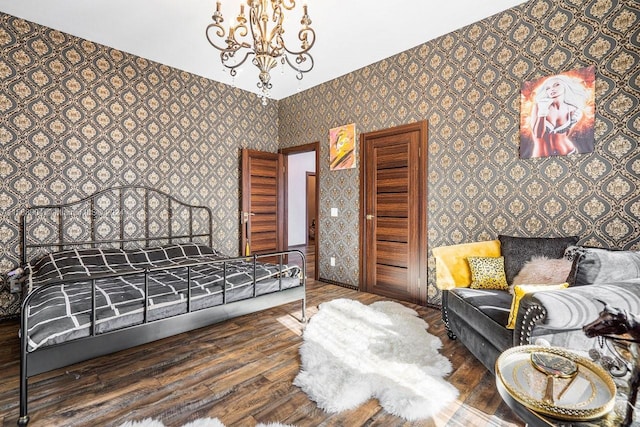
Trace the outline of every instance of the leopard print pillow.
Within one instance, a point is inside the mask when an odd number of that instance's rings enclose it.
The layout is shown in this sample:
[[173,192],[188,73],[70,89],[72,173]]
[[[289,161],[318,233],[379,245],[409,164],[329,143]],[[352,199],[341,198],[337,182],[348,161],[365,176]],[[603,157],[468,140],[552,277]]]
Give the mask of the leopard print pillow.
[[473,289],[488,289],[507,290],[508,286],[505,273],[504,264],[504,257],[500,256],[501,257],[468,257],[467,259],[471,270],[472,282],[470,286]]

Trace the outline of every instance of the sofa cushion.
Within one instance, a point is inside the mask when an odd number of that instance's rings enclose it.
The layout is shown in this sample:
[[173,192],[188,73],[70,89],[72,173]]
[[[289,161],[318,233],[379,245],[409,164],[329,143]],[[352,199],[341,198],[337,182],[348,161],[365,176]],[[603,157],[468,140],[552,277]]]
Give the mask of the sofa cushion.
[[467,257],[471,256],[490,257],[497,257],[501,255],[500,250],[500,243],[497,239],[490,241],[485,241],[437,247],[432,250],[436,263],[436,285],[439,289],[444,290],[452,289],[458,287],[468,287],[471,282],[471,272],[468,264]]
[[512,297],[507,291],[464,288],[457,288],[449,291],[447,298],[447,312],[453,312],[497,348],[503,350],[512,346],[513,337],[511,330],[506,329],[509,314],[512,301]]
[[640,253],[632,251],[618,251],[596,248],[584,248],[578,252],[576,259],[574,261],[568,280],[571,286],[580,286],[589,285],[597,283],[607,283],[631,280],[640,278]]
[[568,287],[569,283],[563,283],[559,284],[528,284],[516,285],[513,290],[513,298],[508,322],[506,326],[509,329],[514,329],[516,322],[521,299],[527,294],[539,291],[564,289]]
[[504,290],[508,288],[504,271],[504,259],[501,255],[500,257],[469,257],[467,258],[471,272],[472,278],[471,288],[476,289],[499,289]]
[[572,268],[572,262],[564,258],[560,259],[549,259],[545,257],[533,257],[533,259],[526,262],[518,274],[514,277],[512,286],[527,284],[558,284],[566,281]]
[[576,244],[579,239],[577,236],[553,238],[529,238],[499,235],[498,239],[501,245],[501,252],[505,259],[505,271],[507,282],[512,285],[514,278],[522,268],[524,264],[535,256],[544,256],[548,258],[563,258],[566,248]]

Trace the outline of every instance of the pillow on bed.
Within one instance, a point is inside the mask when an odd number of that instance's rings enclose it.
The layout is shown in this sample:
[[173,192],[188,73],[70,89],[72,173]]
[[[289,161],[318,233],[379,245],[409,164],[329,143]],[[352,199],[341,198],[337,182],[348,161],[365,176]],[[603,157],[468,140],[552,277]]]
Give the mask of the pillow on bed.
[[28,275],[27,284],[27,291],[30,292],[34,287],[38,287],[52,281],[56,281],[68,278],[88,277],[88,271],[92,266],[87,267],[82,264],[78,255],[78,251],[72,250],[66,250],[45,255],[28,264],[26,270]]
[[50,255],[51,254],[47,254],[29,262],[27,266],[27,269],[30,274],[36,273],[45,275],[51,273],[55,273],[55,266],[52,262]]
[[217,251],[206,245],[187,242],[189,243],[181,243],[172,245],[164,246],[165,249],[170,258],[190,256],[213,255],[218,255]]
[[77,258],[73,261],[77,262],[81,262],[81,265],[101,268],[105,268],[108,266],[122,266],[128,264],[124,251],[118,248],[91,248],[89,249],[79,249],[77,252]]
[[55,252],[47,254],[38,259],[34,262],[30,263],[31,274],[39,277],[50,276],[49,278],[62,278],[62,275],[74,272],[86,271],[80,262],[77,251],[73,250],[64,250],[66,251]]
[[48,281],[90,276],[94,274],[104,273],[144,266],[152,262],[187,259],[187,257],[208,256],[219,256],[217,252],[208,246],[194,243],[181,243],[151,248],[141,248],[127,251],[117,248],[92,248],[67,250],[46,254],[28,265],[30,279],[29,292],[33,286],[40,286]]
[[208,256],[221,256],[218,252],[206,245],[188,242],[189,243],[178,243],[155,247],[134,249],[127,252],[130,262],[135,265],[153,263],[159,263],[170,260],[182,260],[189,257]]

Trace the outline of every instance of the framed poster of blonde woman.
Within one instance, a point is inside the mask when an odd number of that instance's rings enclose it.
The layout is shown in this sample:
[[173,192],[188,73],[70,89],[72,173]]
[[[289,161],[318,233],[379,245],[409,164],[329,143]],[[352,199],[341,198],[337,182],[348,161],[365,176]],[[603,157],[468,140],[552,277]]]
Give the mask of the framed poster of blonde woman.
[[593,152],[594,148],[595,96],[595,66],[590,66],[545,77],[523,83],[521,93],[520,154],[521,158],[560,156]]

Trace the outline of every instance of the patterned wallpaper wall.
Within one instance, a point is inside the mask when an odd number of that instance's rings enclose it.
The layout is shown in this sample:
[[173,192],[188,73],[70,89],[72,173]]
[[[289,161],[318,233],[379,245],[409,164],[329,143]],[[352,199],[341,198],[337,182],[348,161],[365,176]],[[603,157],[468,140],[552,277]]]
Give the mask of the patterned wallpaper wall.
[[[358,134],[425,119],[429,124],[428,247],[495,238],[499,234],[526,236],[580,235],[582,244],[640,250],[640,3],[633,0],[531,0],[526,3],[279,102],[280,146],[291,146],[321,140],[320,277],[357,286],[359,268],[358,261],[359,170],[329,171],[328,129],[355,121]],[[597,67],[595,153],[523,160],[518,158],[520,101],[519,93],[522,82],[592,64]],[[429,301],[438,304],[440,296],[434,286],[433,258],[429,256]],[[329,208],[338,206],[341,216],[331,218]],[[330,256],[336,257],[336,267],[329,267]]]
[[[277,102],[263,107],[255,95],[10,16],[0,13],[0,271],[5,272],[19,263],[19,216],[26,205],[69,202],[111,186],[127,184],[147,185],[169,193],[192,204],[206,204],[214,210],[214,245],[230,255],[238,253],[239,207],[239,148],[251,148],[272,152],[277,150]],[[3,281],[0,290],[0,316],[15,313],[19,303]]]

